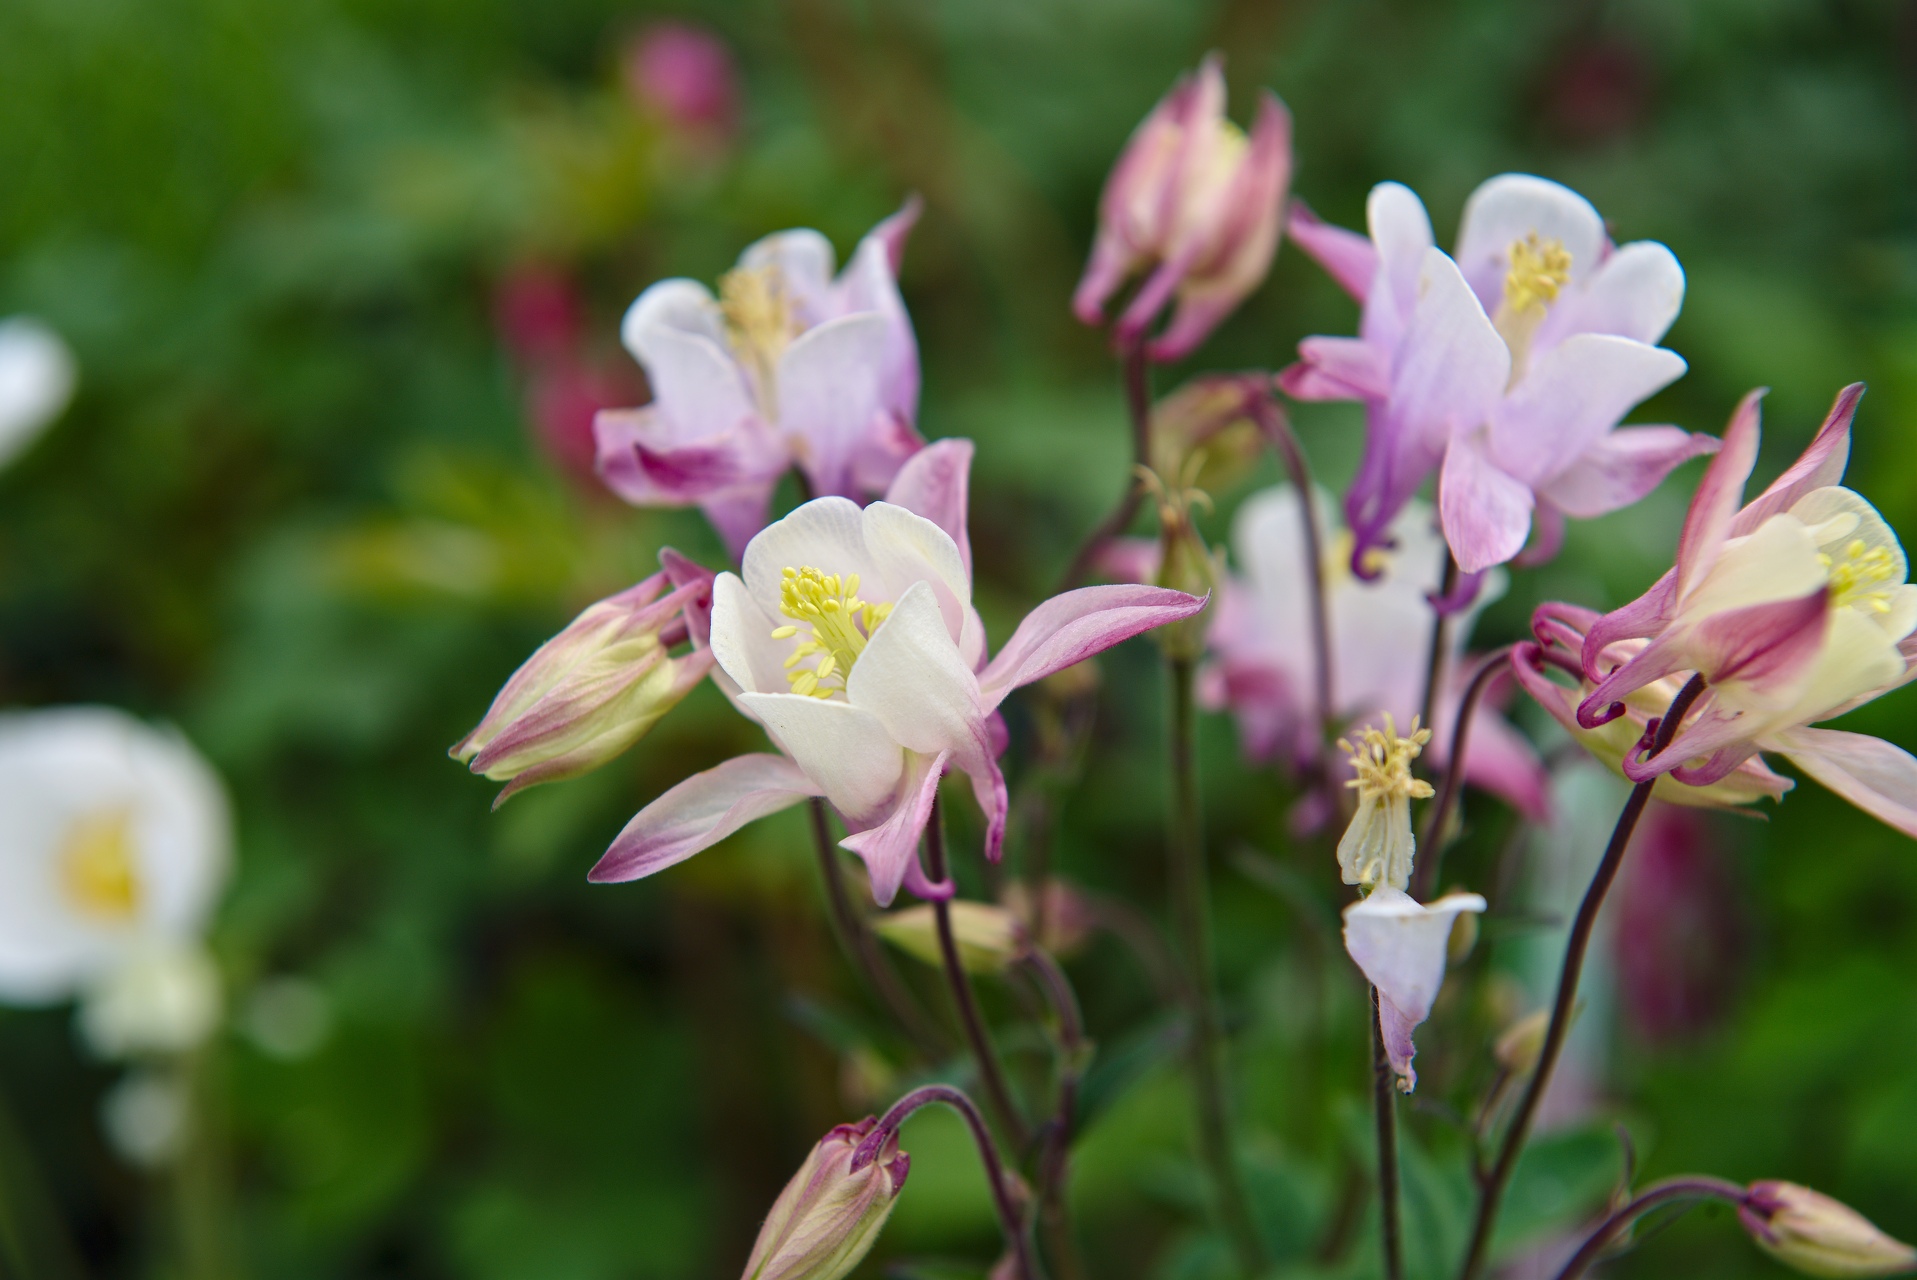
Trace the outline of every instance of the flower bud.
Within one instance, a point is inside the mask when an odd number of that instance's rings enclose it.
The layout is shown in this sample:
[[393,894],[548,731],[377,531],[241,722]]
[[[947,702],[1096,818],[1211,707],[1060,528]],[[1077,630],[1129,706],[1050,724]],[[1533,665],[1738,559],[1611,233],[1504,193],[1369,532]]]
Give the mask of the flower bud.
[[[961,965],[968,973],[991,975],[1001,972],[1022,954],[1028,946],[1025,930],[1011,911],[1003,907],[969,900],[954,900],[948,905]],[[929,903],[882,915],[874,923],[875,932],[921,961],[936,966],[942,963],[934,909]]]
[[1738,1214],[1743,1225],[1757,1243],[1779,1261],[1805,1274],[1824,1277],[1875,1277],[1917,1272],[1917,1248],[1892,1238],[1850,1207],[1808,1188],[1782,1181],[1764,1181],[1752,1184]]
[[1514,1076],[1526,1076],[1535,1068],[1541,1056],[1549,1025],[1551,1010],[1545,1006],[1513,1022],[1496,1040],[1493,1051],[1494,1058],[1503,1069]]
[[837,1126],[818,1143],[775,1202],[759,1234],[743,1273],[743,1280],[838,1280],[856,1267],[870,1249],[892,1209],[909,1171],[909,1156],[898,1149],[896,1133],[888,1137],[875,1160],[856,1172],[849,1171],[852,1157],[859,1144],[876,1127],[876,1119],[868,1117],[856,1124]]
[[1264,439],[1251,413],[1252,399],[1263,392],[1246,377],[1210,376],[1193,379],[1154,405],[1151,417],[1151,468],[1162,477],[1178,477],[1182,486],[1212,492],[1231,488],[1256,466],[1264,450]]
[[[480,775],[508,783],[495,805],[527,786],[585,774],[611,760],[641,738],[707,674],[714,660],[706,641],[712,574],[668,550],[660,556],[665,569],[626,591],[592,605],[534,653],[505,684],[479,725],[449,753]],[[684,637],[693,641],[692,651],[678,658],[669,654],[669,646]]]
[[1047,880],[1039,893],[1033,894],[1023,881],[1010,884],[1002,896],[1003,904],[1035,938],[1036,942],[1054,957],[1069,958],[1083,949],[1098,924],[1097,908],[1079,889],[1064,880],[1053,878]]
[[1105,304],[1127,278],[1142,269],[1151,271],[1114,328],[1115,336],[1124,347],[1138,343],[1164,307],[1175,299],[1177,308],[1166,330],[1146,344],[1145,353],[1156,362],[1175,361],[1190,353],[1265,277],[1278,244],[1281,213],[1292,169],[1290,116],[1274,94],[1263,92],[1250,138],[1224,117],[1226,90],[1220,61],[1214,54],[1193,76],[1182,79],[1137,128],[1114,168],[1101,198],[1099,226],[1090,261],[1074,296],[1074,311],[1084,323],[1099,324]]

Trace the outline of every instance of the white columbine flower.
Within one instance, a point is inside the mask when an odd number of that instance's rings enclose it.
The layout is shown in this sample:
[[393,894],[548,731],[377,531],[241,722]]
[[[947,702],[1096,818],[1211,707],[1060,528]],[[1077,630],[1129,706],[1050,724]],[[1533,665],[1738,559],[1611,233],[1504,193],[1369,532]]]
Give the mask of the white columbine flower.
[[1475,893],[1453,893],[1423,906],[1398,889],[1383,884],[1345,910],[1344,940],[1349,953],[1379,994],[1380,1025],[1387,1054],[1405,1093],[1415,1088],[1413,1029],[1428,1017],[1445,975],[1448,940],[1459,914],[1484,912],[1487,900]]
[[220,1003],[218,976],[200,940],[231,863],[230,815],[222,786],[210,767],[184,739],[105,707],[73,707],[0,716],[0,1002],[34,1005],[81,997],[81,1029],[95,1049],[106,1055],[176,1052],[197,1043],[217,1025]]

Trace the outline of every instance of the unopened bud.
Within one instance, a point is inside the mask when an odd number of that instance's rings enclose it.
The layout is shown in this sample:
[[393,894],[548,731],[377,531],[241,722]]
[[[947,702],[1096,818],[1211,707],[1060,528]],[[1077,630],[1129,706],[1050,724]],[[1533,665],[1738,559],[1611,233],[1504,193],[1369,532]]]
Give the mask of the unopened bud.
[[[961,965],[967,972],[984,975],[998,974],[1024,953],[1028,945],[1025,931],[1011,911],[997,905],[957,899],[947,904]],[[909,954],[935,967],[943,963],[934,907],[928,903],[881,915],[873,924],[877,933]]]
[[[478,726],[449,753],[483,776],[508,783],[496,804],[527,786],[579,776],[608,762],[638,741],[709,672],[714,658],[704,642],[712,575],[671,552],[661,555],[668,568],[627,590],[592,605],[534,653],[509,679]],[[675,658],[668,649],[683,638],[694,642],[691,652]]]
[[1764,1181],[1752,1184],[1738,1213],[1743,1226],[1757,1243],[1779,1261],[1805,1274],[1823,1277],[1879,1277],[1917,1272],[1917,1248],[1890,1237],[1853,1209],[1819,1192],[1788,1182]]
[[[1210,499],[1199,489],[1168,489],[1161,483],[1151,484],[1158,498],[1161,533],[1161,556],[1157,585],[1204,598],[1210,595],[1224,575],[1221,554],[1214,556],[1192,518],[1193,505],[1210,506]],[[1195,660],[1203,655],[1212,620],[1209,612],[1203,611],[1158,628],[1150,634],[1163,652],[1173,659]]]
[[896,1133],[888,1135],[875,1160],[853,1173],[850,1167],[854,1152],[878,1122],[870,1116],[856,1124],[837,1126],[818,1143],[778,1197],[766,1219],[743,1272],[743,1280],[840,1280],[867,1255],[892,1209],[909,1171],[909,1156],[898,1148]]
[[1506,1029],[1496,1040],[1493,1051],[1495,1060],[1508,1072],[1516,1076],[1527,1076],[1536,1066],[1541,1056],[1550,1018],[1550,1009],[1541,1008],[1521,1018]]
[[1152,468],[1161,476],[1177,476],[1184,485],[1215,493],[1232,487],[1256,465],[1264,450],[1264,438],[1251,414],[1253,399],[1264,392],[1246,377],[1206,376],[1188,382],[1155,405],[1151,415]]
[[1015,915],[1042,948],[1055,957],[1068,958],[1082,949],[1097,924],[1097,909],[1077,888],[1065,881],[1055,878],[1046,881],[1040,894],[1033,894],[1023,882],[1014,882],[1003,894],[1003,905]]

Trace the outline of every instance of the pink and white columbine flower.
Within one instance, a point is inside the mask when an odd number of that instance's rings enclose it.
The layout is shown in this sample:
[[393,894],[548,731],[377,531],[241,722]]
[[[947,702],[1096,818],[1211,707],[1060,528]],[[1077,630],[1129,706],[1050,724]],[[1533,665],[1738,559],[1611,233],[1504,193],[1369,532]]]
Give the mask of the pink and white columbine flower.
[[1292,166],[1290,115],[1275,95],[1263,90],[1250,137],[1225,118],[1226,88],[1220,59],[1213,54],[1193,76],[1183,77],[1136,129],[1108,179],[1101,200],[1098,230],[1090,259],[1072,300],[1076,316],[1086,324],[1102,324],[1104,305],[1130,275],[1147,270],[1147,277],[1114,326],[1114,336],[1122,347],[1137,345],[1168,303],[1176,305],[1165,331],[1143,345],[1147,357],[1165,363],[1186,357],[1265,278],[1278,245]]
[[1368,410],[1366,455],[1347,499],[1356,572],[1407,500],[1437,470],[1443,532],[1467,575],[1510,560],[1522,550],[1537,518],[1540,556],[1555,548],[1564,516],[1593,517],[1637,502],[1680,462],[1716,448],[1716,440],[1668,426],[1617,428],[1626,411],[1685,372],[1684,360],[1656,344],[1680,311],[1685,279],[1671,251],[1652,241],[1612,247],[1596,209],[1562,185],[1527,175],[1503,175],[1481,184],[1466,204],[1454,259],[1435,247],[1429,218],[1415,193],[1394,182],[1374,187],[1367,205],[1370,239],[1327,225],[1299,207],[1289,219],[1292,237],[1364,306],[1357,338],[1311,337],[1300,343],[1301,360],[1279,376],[1286,393],[1305,400],[1361,400]]
[[883,492],[905,459],[923,444],[915,429],[919,382],[917,343],[896,283],[896,269],[919,208],[916,200],[869,232],[836,280],[832,245],[815,230],[781,232],[753,244],[720,282],[718,298],[696,281],[676,278],[653,284],[633,303],[621,325],[622,342],[645,369],[655,399],[638,409],[603,411],[596,421],[600,473],[619,496],[638,506],[700,506],[735,554],[765,525],[772,488],[787,469],[798,466],[814,494],[862,497]]
[[1459,914],[1484,912],[1487,900],[1475,893],[1451,893],[1428,905],[1418,903],[1402,890],[1380,883],[1368,896],[1344,909],[1344,939],[1349,954],[1379,994],[1380,1027],[1387,1054],[1404,1093],[1415,1089],[1413,1030],[1429,1016],[1444,977],[1450,933]]
[[728,694],[741,711],[764,726],[781,753],[740,756],[678,784],[636,815],[590,875],[597,882],[635,880],[690,857],[751,821],[814,795],[829,799],[853,833],[841,843],[865,859],[877,902],[888,905],[902,883],[921,896],[948,896],[952,887],[927,883],[915,853],[946,767],[966,772],[987,818],[987,855],[998,857],[1008,802],[997,760],[1004,738],[996,710],[1007,694],[1151,628],[1194,615],[1206,601],[1176,591],[1144,586],[1093,586],[1054,597],[1029,614],[997,657],[987,662],[984,629],[971,604],[972,576],[966,512],[971,443],[948,439],[925,448],[902,468],[884,500],[862,509],[840,496],[815,499],[762,531],[745,549],[741,575],[721,574],[714,584],[711,644]]
[[[1249,497],[1235,515],[1232,544],[1237,571],[1222,583],[1208,642],[1213,659],[1200,673],[1199,696],[1213,709],[1229,708],[1237,718],[1243,749],[1255,761],[1276,759],[1294,766],[1316,757],[1323,745],[1316,704],[1317,676],[1301,515],[1296,489],[1283,484]],[[1344,725],[1381,724],[1385,714],[1406,725],[1422,706],[1431,596],[1440,586],[1444,548],[1429,507],[1413,499],[1386,530],[1391,550],[1375,546],[1367,555],[1368,582],[1348,568],[1352,535],[1338,527],[1329,495],[1317,494],[1319,528],[1327,533],[1323,568],[1332,658],[1332,717]],[[1548,811],[1548,778],[1529,743],[1494,710],[1480,706],[1468,740],[1465,777],[1539,820]],[[1434,735],[1427,752],[1442,768],[1469,672],[1461,659],[1475,609],[1451,627],[1447,686],[1435,709]],[[1495,581],[1479,600],[1486,605],[1503,590]]]
[[[1695,495],[1683,528],[1673,569],[1638,600],[1593,622],[1583,640],[1582,663],[1594,687],[1577,708],[1579,724],[1591,729],[1624,713],[1623,700],[1657,682],[1679,682],[1694,672],[1708,683],[1691,719],[1663,751],[1647,759],[1626,756],[1622,771],[1637,782],[1668,774],[1680,783],[1705,786],[1725,778],[1763,751],[1775,751],[1838,794],[1906,834],[1917,836],[1917,757],[1871,736],[1813,727],[1907,682],[1917,644],[1917,587],[1907,582],[1908,563],[1893,531],[1861,496],[1839,485],[1847,461],[1850,424],[1862,386],[1846,388],[1805,454],[1754,502],[1741,503],[1759,443],[1758,393],[1745,397]],[[1621,644],[1647,641],[1621,664],[1608,665]]]

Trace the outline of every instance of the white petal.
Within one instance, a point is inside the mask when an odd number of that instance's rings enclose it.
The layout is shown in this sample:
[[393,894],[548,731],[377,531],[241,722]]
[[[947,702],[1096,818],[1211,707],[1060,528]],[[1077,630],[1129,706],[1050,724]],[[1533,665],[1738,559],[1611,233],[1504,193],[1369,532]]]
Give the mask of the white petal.
[[874,502],[864,509],[862,520],[866,552],[891,600],[899,600],[914,582],[926,582],[935,589],[942,617],[953,638],[969,649],[968,622],[977,622],[971,611],[971,576],[953,538],[931,520],[888,502]]
[[1447,942],[1457,914],[1484,911],[1487,905],[1482,895],[1464,893],[1450,894],[1425,907],[1417,903],[1408,894],[1383,885],[1364,900],[1346,908],[1344,934],[1348,951],[1372,984],[1415,1024],[1427,1018],[1444,977]]
[[1417,195],[1401,184],[1391,182],[1375,185],[1367,200],[1367,227],[1379,262],[1365,306],[1362,337],[1389,350],[1399,341],[1419,295],[1418,281],[1426,251],[1436,245],[1428,216]]
[[855,664],[846,685],[849,703],[876,716],[894,741],[911,750],[929,755],[950,751],[960,762],[976,762],[988,753],[978,681],[963,659],[940,613],[934,590],[922,581],[909,588],[874,634]]
[[800,336],[780,356],[777,375],[778,425],[819,493],[848,493],[853,454],[879,420],[883,401],[881,379],[891,338],[889,322],[877,312],[864,312],[827,321]]
[[769,617],[735,574],[728,572],[719,575],[713,585],[713,608],[710,643],[719,666],[741,690],[764,693],[785,692],[788,687],[783,662],[799,639],[774,640],[770,632],[788,619]]
[[727,343],[721,308],[706,286],[692,280],[675,278],[657,282],[642,292],[622,317],[620,333],[622,342],[630,354],[643,365],[649,363],[648,335],[655,331],[664,330],[704,337],[723,347]]
[[832,305],[832,281],[836,256],[830,241],[820,232],[810,229],[795,229],[769,235],[750,245],[740,256],[738,266],[752,270],[774,268],[780,273],[785,297],[794,305],[801,323],[808,328],[840,314]]
[[757,416],[758,411],[737,363],[721,341],[700,333],[664,325],[651,325],[636,329],[631,343],[639,352],[658,407],[675,443],[689,443],[733,431]]
[[884,582],[867,550],[860,508],[847,498],[822,497],[802,505],[758,533],[747,546],[742,561],[742,577],[749,592],[768,618],[782,618],[780,610],[782,570],[812,567],[827,575],[860,575],[860,596],[886,603],[896,597],[885,591]]
[[865,820],[890,802],[904,767],[904,748],[889,736],[878,717],[848,703],[790,694],[741,693],[740,701],[800,768],[850,820]]
[[1685,373],[1684,359],[1666,349],[1611,335],[1579,334],[1565,340],[1538,359],[1500,404],[1493,419],[1491,444],[1500,469],[1538,486],[1567,470],[1612,429],[1633,406]]
[[1654,345],[1665,334],[1681,309],[1686,283],[1681,266],[1670,250],[1657,242],[1641,241],[1622,246],[1603,261],[1587,280],[1563,293],[1551,307],[1533,339],[1532,351],[1541,352],[1574,333],[1611,334]]
[[1501,303],[1511,244],[1534,234],[1543,242],[1558,241],[1571,256],[1570,278],[1574,283],[1594,273],[1607,241],[1601,217],[1586,199],[1563,185],[1530,175],[1505,174],[1482,183],[1467,201],[1462,217],[1456,255],[1467,281],[1488,310],[1495,311]]
[[1392,376],[1392,407],[1412,439],[1439,450],[1454,432],[1475,427],[1487,420],[1503,393],[1510,376],[1511,352],[1466,284],[1456,264],[1435,248],[1426,251],[1420,274],[1420,293]]

